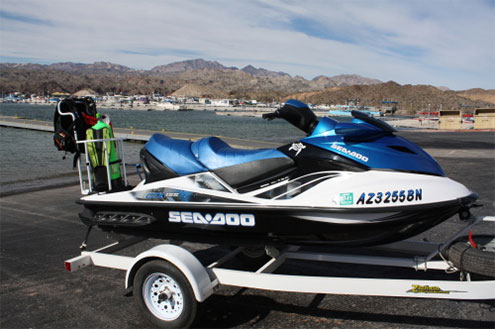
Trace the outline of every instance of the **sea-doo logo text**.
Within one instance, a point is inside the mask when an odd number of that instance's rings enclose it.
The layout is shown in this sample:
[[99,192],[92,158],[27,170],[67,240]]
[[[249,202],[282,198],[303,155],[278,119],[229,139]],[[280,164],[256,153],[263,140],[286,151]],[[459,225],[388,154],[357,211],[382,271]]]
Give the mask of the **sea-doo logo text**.
[[238,226],[251,227],[255,227],[255,217],[253,214],[249,214],[217,213],[213,215],[211,214],[204,214],[197,212],[191,212],[169,211],[169,222],[182,223],[195,224],[218,225]]
[[293,143],[289,149],[289,151],[294,150],[292,151],[296,151],[296,152],[295,156],[297,157],[300,152],[307,147],[304,144],[300,143]]
[[365,156],[354,151],[349,150],[346,148],[337,144],[335,141],[331,146],[331,148],[337,150],[350,156],[360,160],[364,162],[368,162],[369,158]]

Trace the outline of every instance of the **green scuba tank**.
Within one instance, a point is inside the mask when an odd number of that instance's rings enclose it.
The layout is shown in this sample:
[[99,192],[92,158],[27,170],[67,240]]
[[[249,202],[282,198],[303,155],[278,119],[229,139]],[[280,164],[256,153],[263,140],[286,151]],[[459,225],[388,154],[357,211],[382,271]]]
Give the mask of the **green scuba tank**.
[[[108,183],[107,164],[109,164],[111,184],[113,189],[120,187],[122,183],[120,167],[120,161],[117,153],[115,141],[106,141],[102,142],[87,142],[88,155],[94,175],[94,185],[95,191],[100,192],[108,190]],[[103,122],[100,115],[97,113],[98,122],[86,131],[86,140],[109,139],[114,138],[113,129],[108,123]]]

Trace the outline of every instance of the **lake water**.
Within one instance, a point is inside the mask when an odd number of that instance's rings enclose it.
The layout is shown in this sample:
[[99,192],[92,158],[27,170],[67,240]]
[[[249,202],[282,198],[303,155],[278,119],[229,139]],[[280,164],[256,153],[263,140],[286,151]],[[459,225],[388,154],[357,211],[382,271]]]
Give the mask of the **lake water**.
[[[197,134],[220,136],[288,143],[304,136],[302,132],[283,120],[266,121],[261,118],[217,115],[211,111],[189,111],[185,112],[167,111],[148,111],[105,109],[98,109],[101,113],[109,115],[115,127],[142,129],[159,131],[182,132]],[[33,186],[46,184],[46,181],[74,179],[76,172],[72,167],[72,154],[67,154],[66,160],[62,160],[64,153],[57,151],[53,144],[52,133],[11,128],[0,127],[0,191],[10,190],[13,185]],[[10,104],[0,103],[0,115],[14,116],[52,122],[55,108],[53,105]],[[139,163],[139,151],[143,145],[138,143],[125,143],[126,162]]]
[[[217,115],[212,111],[152,111],[105,109],[97,109],[101,113],[109,115],[115,128],[116,127],[128,128],[131,126],[137,129],[145,129],[159,131],[181,132],[208,135],[232,137],[270,141],[278,141],[282,138],[304,136],[299,130],[283,120],[266,121],[260,118],[222,115]],[[1,103],[0,108],[0,115],[16,116],[31,119],[35,119],[52,122],[55,106],[23,104],[15,104]]]

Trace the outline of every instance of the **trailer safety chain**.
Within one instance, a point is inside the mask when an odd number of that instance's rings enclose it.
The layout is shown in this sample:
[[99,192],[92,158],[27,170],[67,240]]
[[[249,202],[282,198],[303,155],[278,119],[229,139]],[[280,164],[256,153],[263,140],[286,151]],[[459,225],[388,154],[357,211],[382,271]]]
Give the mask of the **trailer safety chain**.
[[446,258],[443,254],[442,251],[439,250],[438,254],[441,258],[449,267],[443,271],[447,274],[451,274],[455,273],[459,271],[460,270],[456,268],[451,261]]
[[87,247],[87,243],[89,236],[90,233],[92,229],[93,225],[89,225],[84,239],[82,243],[79,248],[80,248],[81,251],[85,251]]

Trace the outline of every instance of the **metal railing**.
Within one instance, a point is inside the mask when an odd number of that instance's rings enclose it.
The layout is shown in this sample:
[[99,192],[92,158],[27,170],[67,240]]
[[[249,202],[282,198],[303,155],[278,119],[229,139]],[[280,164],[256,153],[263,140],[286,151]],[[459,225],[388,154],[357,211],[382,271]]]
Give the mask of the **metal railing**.
[[[95,192],[93,184],[93,181],[95,177],[94,170],[89,157],[88,147],[88,143],[96,143],[101,142],[103,146],[102,151],[106,160],[105,167],[106,167],[107,177],[108,191],[112,191],[111,165],[118,163],[121,175],[122,174],[124,186],[128,185],[127,179],[126,166],[123,145],[123,139],[117,138],[111,138],[107,139],[97,139],[77,141],[77,144],[84,144],[84,163],[87,175],[87,189],[85,184],[84,175],[81,166],[82,160],[80,156],[78,163],[78,169],[81,189],[81,193],[85,195],[90,194]],[[108,147],[109,143],[106,142],[114,142],[116,146],[117,157],[117,161],[110,161],[110,151]]]

